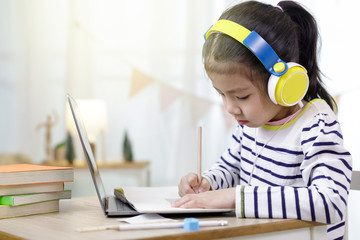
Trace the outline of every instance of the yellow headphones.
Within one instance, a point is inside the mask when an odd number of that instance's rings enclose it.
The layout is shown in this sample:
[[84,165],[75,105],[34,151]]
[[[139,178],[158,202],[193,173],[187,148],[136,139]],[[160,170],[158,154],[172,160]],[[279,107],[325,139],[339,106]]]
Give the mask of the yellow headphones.
[[254,31],[251,31],[237,23],[227,20],[221,19],[212,26],[204,35],[205,39],[213,32],[221,32],[233,38],[241,43],[254,53],[254,54],[262,63],[267,70],[271,75],[268,81],[268,92],[269,96],[274,103],[284,106],[292,106],[300,102],[303,98],[308,90],[309,80],[306,69],[302,66],[293,62],[286,63],[282,61],[268,43],[258,34]]

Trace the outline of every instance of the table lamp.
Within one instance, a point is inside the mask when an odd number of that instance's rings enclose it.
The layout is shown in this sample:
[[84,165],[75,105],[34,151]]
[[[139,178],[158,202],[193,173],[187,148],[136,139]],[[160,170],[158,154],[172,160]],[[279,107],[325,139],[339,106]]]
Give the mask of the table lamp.
[[[98,136],[100,135],[103,144],[102,149],[102,153],[101,160],[105,159],[104,135],[107,130],[107,111],[106,104],[104,100],[94,99],[78,99],[77,102],[81,115],[87,134],[95,159],[97,159],[96,154],[97,154],[96,145],[96,141]],[[66,113],[67,117],[67,127],[70,133],[75,136],[77,135],[77,131],[74,123],[72,117],[70,109],[67,108]]]

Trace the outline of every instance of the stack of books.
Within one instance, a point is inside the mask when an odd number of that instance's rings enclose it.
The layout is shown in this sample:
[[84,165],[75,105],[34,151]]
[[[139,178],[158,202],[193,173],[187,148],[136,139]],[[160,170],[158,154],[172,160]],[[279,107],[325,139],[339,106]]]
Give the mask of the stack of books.
[[5,218],[15,217],[53,212],[59,211],[59,203],[60,199],[67,199],[71,198],[71,190],[64,190],[64,182],[72,182],[74,179],[73,167],[65,167],[47,166],[28,164],[16,164],[14,165],[0,165],[0,219]]

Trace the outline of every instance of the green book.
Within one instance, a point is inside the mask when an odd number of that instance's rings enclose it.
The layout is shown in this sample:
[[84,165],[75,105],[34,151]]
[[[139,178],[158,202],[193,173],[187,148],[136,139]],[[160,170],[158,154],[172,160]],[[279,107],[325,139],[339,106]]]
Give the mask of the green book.
[[36,203],[50,201],[62,199],[70,199],[71,197],[71,190],[65,190],[63,191],[54,192],[40,193],[28,194],[22,195],[18,195],[0,196],[0,205],[13,206],[19,206],[23,205]]

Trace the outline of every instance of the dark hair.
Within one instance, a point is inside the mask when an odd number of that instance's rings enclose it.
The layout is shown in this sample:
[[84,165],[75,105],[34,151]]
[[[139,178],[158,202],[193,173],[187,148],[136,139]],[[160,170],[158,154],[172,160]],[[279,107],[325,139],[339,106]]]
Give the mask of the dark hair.
[[[254,1],[247,1],[234,6],[225,11],[219,18],[230,20],[243,26],[250,30],[254,30],[266,40],[284,62],[296,62],[303,66],[307,69],[309,78],[309,88],[303,100],[310,101],[316,98],[321,98],[325,100],[334,111],[336,108],[336,104],[334,100],[324,87],[317,59],[317,50],[319,37],[317,25],[314,18],[304,7],[293,1],[282,1],[278,3],[278,7]],[[251,72],[255,75],[267,80],[270,75],[254,54],[243,45],[236,40],[222,33],[214,32],[206,40],[203,47],[203,56],[205,68],[207,72],[215,72],[224,73],[224,69],[218,68],[217,63],[222,62],[234,62],[251,66]],[[237,71],[230,67],[225,71]],[[267,81],[262,83],[267,86]]]

